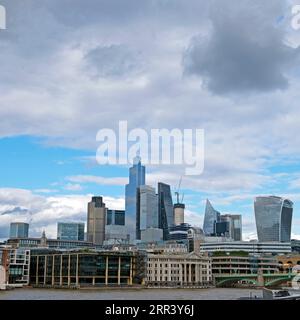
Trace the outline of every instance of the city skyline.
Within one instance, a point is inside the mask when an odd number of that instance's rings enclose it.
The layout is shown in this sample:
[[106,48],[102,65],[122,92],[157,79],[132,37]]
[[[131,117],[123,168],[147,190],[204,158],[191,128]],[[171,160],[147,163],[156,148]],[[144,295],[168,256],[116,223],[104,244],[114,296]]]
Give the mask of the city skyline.
[[[260,1],[241,0],[238,4],[221,1],[190,0],[188,5],[183,0],[165,1],[161,0],[149,1],[90,1],[90,5],[78,0],[72,1],[72,15],[69,10],[70,0],[46,0],[37,7],[30,0],[24,0],[22,6],[18,1],[0,0],[7,12],[6,30],[0,30],[1,58],[0,149],[0,240],[9,237],[9,223],[21,221],[29,223],[32,236],[40,236],[44,229],[49,237],[56,238],[56,221],[73,222],[86,222],[86,205],[93,196],[102,196],[107,208],[125,210],[125,186],[128,182],[128,165],[98,166],[96,160],[96,133],[103,128],[117,129],[119,121],[128,121],[128,129],[141,128],[148,132],[154,128],[204,129],[205,133],[205,166],[203,174],[198,176],[184,176],[184,165],[147,165],[147,185],[156,187],[159,181],[171,185],[174,203],[179,179],[183,175],[181,189],[185,196],[185,222],[202,227],[206,199],[210,199],[214,207],[224,214],[241,214],[243,218],[243,240],[257,238],[253,202],[255,197],[274,195],[289,199],[295,203],[291,237],[300,239],[300,141],[298,135],[300,114],[298,105],[300,79],[296,69],[299,58],[300,33],[291,27],[291,7],[297,1],[289,0]],[[235,31],[242,29],[244,37]]]

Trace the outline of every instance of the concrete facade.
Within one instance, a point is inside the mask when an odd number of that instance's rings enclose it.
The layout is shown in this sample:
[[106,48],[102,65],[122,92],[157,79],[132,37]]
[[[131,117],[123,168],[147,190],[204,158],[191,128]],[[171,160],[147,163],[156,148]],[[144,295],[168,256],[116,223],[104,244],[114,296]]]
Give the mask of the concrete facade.
[[147,273],[146,284],[149,286],[182,287],[198,286],[199,287],[212,285],[212,281],[211,262],[210,258],[193,253],[187,254],[148,254],[147,261]]

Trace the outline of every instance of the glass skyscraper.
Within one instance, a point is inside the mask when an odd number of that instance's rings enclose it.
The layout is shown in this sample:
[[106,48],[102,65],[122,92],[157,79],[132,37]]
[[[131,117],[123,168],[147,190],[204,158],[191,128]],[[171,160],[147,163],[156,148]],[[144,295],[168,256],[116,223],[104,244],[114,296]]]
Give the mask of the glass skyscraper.
[[258,239],[261,242],[291,242],[291,229],[293,210],[293,202],[287,199],[279,197],[273,196],[267,197],[259,197],[255,198],[254,206]]
[[20,222],[10,223],[10,238],[28,238],[29,228],[29,224],[27,223]]
[[216,232],[215,227],[217,222],[220,222],[220,212],[219,212],[213,208],[213,207],[209,200],[207,198],[206,204],[204,221],[203,228],[205,235],[210,236],[215,234]]
[[106,225],[117,225],[124,226],[125,224],[125,211],[123,210],[112,210],[108,209],[107,212],[107,218]]
[[57,224],[57,239],[60,240],[69,240],[80,241],[84,241],[84,230],[85,224],[83,223],[61,223],[61,222]]
[[126,212],[125,221],[126,225],[130,234],[131,240],[135,240],[136,236],[136,198],[137,188],[145,184],[145,167],[141,163],[141,159],[138,155],[137,157],[135,157],[133,166],[129,170],[129,184],[126,185],[125,190],[125,214]]
[[155,189],[150,186],[140,186],[137,190],[137,197],[136,220],[136,239],[141,239],[141,231],[150,228],[158,228],[158,197],[156,193]]
[[158,218],[159,228],[164,230],[163,231],[163,238],[164,240],[168,240],[169,230],[170,227],[174,225],[174,213],[173,204],[170,185],[169,185],[162,183],[158,183]]

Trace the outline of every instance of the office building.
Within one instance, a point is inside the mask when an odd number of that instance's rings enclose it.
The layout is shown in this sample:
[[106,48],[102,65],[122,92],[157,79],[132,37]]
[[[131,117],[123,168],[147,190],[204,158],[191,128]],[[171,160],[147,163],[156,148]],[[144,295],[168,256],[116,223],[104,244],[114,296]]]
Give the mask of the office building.
[[145,167],[141,163],[141,159],[138,155],[134,160],[133,166],[129,170],[129,184],[126,185],[125,190],[125,208],[126,218],[125,222],[130,234],[131,240],[135,240],[136,236],[136,200],[137,188],[145,184]]
[[216,229],[215,231],[216,223],[219,222],[220,222],[220,212],[219,212],[213,208],[213,207],[209,200],[207,198],[206,204],[204,220],[203,229],[204,233],[208,236],[215,235]]
[[181,203],[176,203],[174,206],[174,224],[178,226],[184,224],[184,215],[185,205]]
[[220,215],[220,219],[219,221],[215,223],[215,233],[214,235],[218,237],[227,237],[232,239],[235,241],[242,241],[242,219],[241,215],[232,215],[226,214],[228,215]]
[[106,225],[113,225],[124,226],[125,224],[125,210],[114,210],[108,209],[107,212],[107,218]]
[[244,274],[242,275],[253,274],[257,274],[261,272],[265,274],[270,274],[279,273],[279,264],[276,257],[264,255],[248,255],[236,254],[232,255],[231,254],[227,255],[222,255],[212,256],[212,271],[213,275],[219,275],[223,274],[230,275]]
[[101,197],[93,197],[91,202],[88,203],[88,208],[87,231],[87,241],[90,242],[94,243],[98,245],[102,245],[105,239],[106,212],[107,210],[104,203],[103,202],[103,198]]
[[162,183],[158,183],[158,218],[159,228],[163,230],[163,238],[164,240],[168,240],[169,229],[173,224],[174,226],[174,211],[172,197],[171,193],[171,189],[169,185]]
[[5,276],[5,283],[12,287],[21,287],[29,284],[29,277],[30,255],[30,250],[21,248],[12,248],[7,246],[0,248],[0,265],[3,268]]
[[116,225],[110,224],[112,225],[106,225],[105,230],[105,240],[104,245],[123,244],[129,244],[130,240],[130,236],[128,232],[127,227],[124,225]]
[[29,233],[29,224],[27,223],[19,222],[15,222],[10,224],[10,238],[27,238]]
[[84,230],[85,226],[84,223],[65,223],[59,222],[57,225],[57,239],[60,240],[69,240],[80,241],[84,241]]
[[207,242],[209,239],[205,237],[205,242],[200,242],[200,252],[205,253],[223,252],[228,253],[238,251],[242,251],[253,254],[275,254],[273,255],[282,254],[287,254],[291,253],[291,243],[283,243],[277,242],[279,243],[269,242],[256,242],[252,241],[248,242],[244,241],[239,242],[237,241],[230,241],[230,239],[223,238],[219,241]]
[[187,237],[188,241],[188,252],[192,252],[199,253],[200,251],[200,245],[203,241],[204,242],[205,237],[204,232],[201,228],[194,227],[190,227],[192,228],[189,228]]
[[151,243],[163,241],[163,230],[158,228],[148,228],[144,230],[141,230],[141,241],[145,243]]
[[173,254],[162,253],[164,254],[148,254],[147,259],[147,271],[146,284],[150,287],[163,287],[161,286],[170,287],[176,287],[181,288],[193,286],[194,287],[208,287],[212,285],[212,279],[211,262],[210,258],[193,253]]
[[98,286],[128,286],[142,284],[145,277],[146,270],[146,258],[144,253],[136,252],[96,251],[91,250],[86,252],[74,251],[44,250],[32,250],[30,268],[30,284],[37,286],[73,287]]
[[158,228],[158,197],[154,188],[144,185],[146,186],[141,186],[137,188],[136,205],[136,239],[141,241],[141,231],[145,230],[149,228]]
[[168,239],[171,240],[183,240],[188,238],[188,231],[191,227],[192,226],[186,223],[183,223],[179,225],[174,225],[169,228],[169,232]]
[[279,197],[273,196],[269,196],[267,197],[259,197],[255,198],[254,206],[256,223],[258,239],[261,242],[291,242],[291,230],[293,210],[293,202],[287,199]]

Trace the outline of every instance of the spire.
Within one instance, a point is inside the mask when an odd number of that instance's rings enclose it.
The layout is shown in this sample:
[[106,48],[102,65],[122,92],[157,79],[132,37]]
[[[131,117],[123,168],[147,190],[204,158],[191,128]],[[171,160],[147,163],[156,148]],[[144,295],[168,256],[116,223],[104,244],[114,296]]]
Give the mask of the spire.
[[134,165],[142,163],[141,162],[140,151],[139,149],[136,153],[136,157],[133,159],[133,163]]

